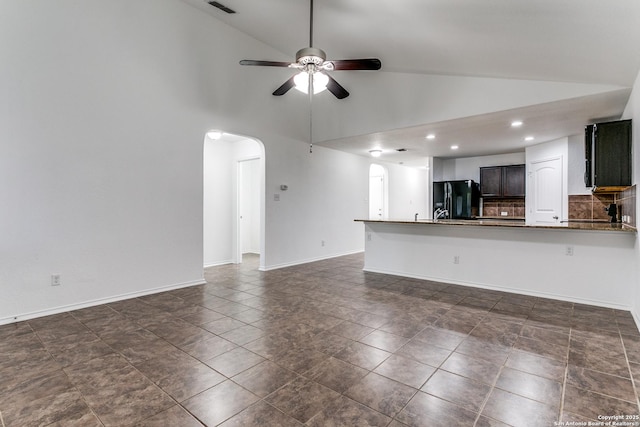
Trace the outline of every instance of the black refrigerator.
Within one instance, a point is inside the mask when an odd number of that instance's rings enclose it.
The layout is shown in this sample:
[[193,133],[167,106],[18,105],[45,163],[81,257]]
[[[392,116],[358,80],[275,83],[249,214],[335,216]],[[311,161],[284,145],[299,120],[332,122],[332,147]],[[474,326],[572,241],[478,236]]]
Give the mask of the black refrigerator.
[[472,219],[478,216],[480,200],[480,191],[479,184],[472,180],[455,180],[453,181],[441,181],[433,183],[433,205],[434,213],[433,218],[435,219],[438,212],[438,219]]

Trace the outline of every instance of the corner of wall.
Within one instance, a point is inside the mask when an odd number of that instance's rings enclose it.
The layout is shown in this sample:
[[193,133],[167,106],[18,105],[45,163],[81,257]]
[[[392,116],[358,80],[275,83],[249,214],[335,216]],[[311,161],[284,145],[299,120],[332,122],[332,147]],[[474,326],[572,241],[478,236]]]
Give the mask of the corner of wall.
[[[633,174],[633,184],[638,184],[640,181],[640,131],[637,130],[640,123],[640,73],[637,74],[630,97],[623,113],[621,119],[632,119],[635,123],[631,126],[637,129],[632,132]],[[631,312],[636,322],[636,326],[640,329],[640,266],[640,243],[636,238],[635,250],[636,254],[636,274],[635,281],[636,285],[634,289],[635,294],[630,296],[633,300]],[[640,198],[636,197],[636,213],[640,211]]]

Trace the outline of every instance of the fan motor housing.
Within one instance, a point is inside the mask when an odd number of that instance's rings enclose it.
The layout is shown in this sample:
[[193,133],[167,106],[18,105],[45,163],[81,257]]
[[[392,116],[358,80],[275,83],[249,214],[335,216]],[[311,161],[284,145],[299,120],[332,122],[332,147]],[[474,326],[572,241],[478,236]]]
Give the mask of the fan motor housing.
[[296,62],[302,65],[306,65],[312,63],[318,66],[322,65],[326,58],[326,53],[322,50],[318,48],[308,47],[299,50],[296,54]]

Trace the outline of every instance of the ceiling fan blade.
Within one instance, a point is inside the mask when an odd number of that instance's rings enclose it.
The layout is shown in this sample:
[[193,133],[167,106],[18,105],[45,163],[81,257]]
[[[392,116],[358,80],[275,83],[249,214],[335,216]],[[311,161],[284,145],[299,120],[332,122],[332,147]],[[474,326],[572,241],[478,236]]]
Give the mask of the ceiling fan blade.
[[[325,68],[335,70],[379,70],[381,67],[381,61],[376,58],[370,58],[366,59],[358,59],[336,60],[325,61]],[[332,69],[331,66],[332,63]]]
[[285,67],[289,67],[293,64],[292,63],[288,62],[268,61],[256,60],[241,60],[240,65],[258,66],[262,66]]
[[328,76],[329,80],[327,84],[327,90],[333,94],[336,98],[341,99],[345,98],[349,96],[349,92],[343,87],[334,79],[330,76]]
[[289,79],[273,92],[274,97],[275,96],[282,96],[295,86],[294,79],[295,76],[293,76]]

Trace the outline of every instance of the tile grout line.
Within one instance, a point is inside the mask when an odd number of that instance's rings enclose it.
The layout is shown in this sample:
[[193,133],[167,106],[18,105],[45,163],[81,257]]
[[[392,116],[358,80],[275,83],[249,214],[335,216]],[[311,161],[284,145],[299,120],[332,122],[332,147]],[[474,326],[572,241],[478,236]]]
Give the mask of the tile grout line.
[[569,371],[569,365],[571,350],[571,338],[573,330],[573,327],[569,327],[569,339],[567,349],[565,368],[565,372],[563,377],[562,386],[562,390],[560,402],[559,415],[559,421],[564,421],[563,418],[565,400],[565,396],[566,390]]
[[[508,359],[508,355],[507,358],[500,367],[498,373],[495,377],[490,387],[491,387],[489,391],[483,400],[478,409],[478,411],[474,420],[474,426],[478,423],[486,405],[494,391],[495,387],[505,365]],[[485,315],[469,332],[465,340],[470,337],[472,332],[479,326],[486,317],[486,313]],[[457,348],[461,346],[464,340],[458,344],[451,354],[453,354]],[[499,301],[503,299],[501,297]],[[496,303],[492,308],[495,307]],[[509,355],[511,351],[510,349]]]
[[640,396],[638,390],[636,386],[636,380],[631,370],[631,367],[628,355],[627,346],[625,343],[622,333],[616,319],[616,323],[618,327],[618,333],[622,346],[630,377],[632,387],[634,391],[636,399],[636,404],[640,410]]
[[[167,392],[154,381],[153,381],[136,366],[119,350],[110,345],[102,339],[103,338],[99,335],[82,321],[71,314],[75,319],[86,327],[92,333],[98,337],[101,342],[102,342],[113,351],[113,354],[123,359],[130,366],[164,394],[176,403],[176,405],[182,408],[200,422],[199,418],[185,407],[173,396]],[[130,318],[121,312],[109,306],[110,309],[119,314],[127,318],[132,322],[136,324],[141,328],[149,332],[178,350],[182,351],[190,357],[202,363],[203,363],[193,356],[185,352],[174,344],[146,328],[142,325],[137,320]],[[97,414],[92,406],[88,404],[85,398],[84,393],[80,393],[82,400],[96,418],[104,425],[101,418]],[[80,391],[75,383],[71,379],[63,368],[62,370],[76,390]],[[164,410],[142,420],[141,422],[147,419],[167,411]],[[5,427],[3,423],[2,427]]]
[[[474,427],[479,421],[481,416],[483,416],[483,412],[493,393],[496,389],[496,386],[502,374],[503,370],[507,367],[506,365],[512,352],[514,351],[513,344],[510,349],[506,359],[500,367],[497,375],[495,376],[490,389],[483,401],[480,407],[476,418],[474,422]],[[518,337],[518,339],[521,335],[525,325],[526,319],[521,325]],[[479,322],[472,330],[469,334],[469,337],[473,329],[476,329],[479,324]],[[490,417],[484,414],[485,417],[492,419],[494,419]]]

